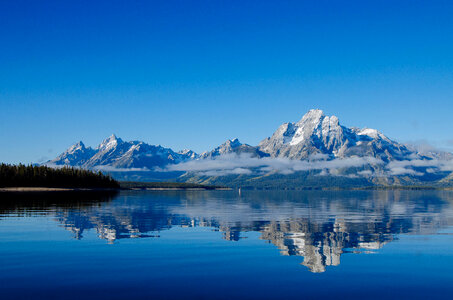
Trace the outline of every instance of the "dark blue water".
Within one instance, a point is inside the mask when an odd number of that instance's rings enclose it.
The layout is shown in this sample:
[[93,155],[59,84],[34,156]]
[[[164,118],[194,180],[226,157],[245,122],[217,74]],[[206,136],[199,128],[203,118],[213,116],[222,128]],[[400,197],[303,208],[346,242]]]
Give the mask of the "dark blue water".
[[244,192],[239,196],[235,191],[137,192],[120,192],[116,195],[70,194],[53,194],[34,196],[0,194],[0,299],[140,299],[212,299],[365,298],[414,298],[418,299],[453,298],[453,192],[425,191],[283,192]]

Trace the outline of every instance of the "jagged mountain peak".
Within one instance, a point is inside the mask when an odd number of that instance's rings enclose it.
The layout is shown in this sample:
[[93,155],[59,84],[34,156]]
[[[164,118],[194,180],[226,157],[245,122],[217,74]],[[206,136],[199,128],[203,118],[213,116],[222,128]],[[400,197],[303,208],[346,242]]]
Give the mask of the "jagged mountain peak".
[[121,138],[118,138],[114,133],[107,138],[103,140],[103,142],[96,148],[99,149],[106,150],[116,146],[119,144],[121,144],[123,142]]
[[184,149],[179,151],[178,152],[178,153],[183,154],[192,153],[193,151],[189,149]]
[[301,120],[294,124],[294,125],[299,127],[303,126],[307,126],[311,125],[311,127],[322,126],[323,123],[328,124],[328,123],[333,125],[340,126],[338,117],[334,115],[330,116],[327,116],[322,110],[318,109],[311,109],[303,116]]
[[340,125],[339,120],[336,116],[326,116],[322,110],[318,109],[312,109],[303,116],[301,120],[296,123],[283,123],[272,136],[262,141],[259,145],[261,151],[269,153],[276,156],[284,156],[288,155],[288,149],[296,147],[303,148],[307,148],[311,147],[320,150],[310,149],[304,149],[304,153],[299,157],[291,157],[294,158],[303,158],[310,154],[319,153],[331,152],[339,149],[340,145],[345,138],[346,128]]
[[304,115],[300,121],[295,124],[299,124],[304,123],[310,121],[315,122],[321,120],[325,115],[323,111],[319,109],[311,109]]
[[242,145],[242,144],[239,140],[238,138],[233,138],[235,139],[230,139],[228,140],[223,144],[222,145],[233,147],[237,147]]
[[103,140],[106,141],[112,141],[120,139],[118,138],[113,132],[110,136]]
[[339,122],[338,118],[335,116],[326,116],[322,110],[317,109],[313,109],[306,113],[300,121],[293,125],[294,134],[291,139],[284,140],[291,145],[296,145],[308,140],[315,138],[321,139],[325,142],[330,143],[334,142],[334,138],[335,139],[341,138],[342,132],[343,134],[343,129]]
[[242,145],[237,138],[233,138],[235,139],[230,139],[225,142],[213,150],[209,152],[206,152],[202,154],[202,158],[210,158],[222,155],[228,154],[234,152],[234,150]]
[[199,155],[195,152],[192,150],[188,149],[184,149],[177,152],[177,153],[182,155],[186,157],[191,159],[195,159],[199,157]]
[[267,154],[262,152],[256,147],[241,143],[238,138],[233,138],[235,139],[230,139],[213,150],[209,152],[202,153],[200,158],[214,158],[219,156],[231,154],[235,154],[239,155],[242,154],[246,154],[250,155],[254,157],[261,157],[270,156]]
[[95,152],[91,147],[86,147],[82,141],[79,141],[68,148],[68,149],[53,160],[47,162],[47,164],[56,165],[61,165],[80,166],[86,162]]
[[86,148],[83,142],[81,141],[78,142],[74,144],[65,151],[68,153],[72,153],[79,150],[84,150]]

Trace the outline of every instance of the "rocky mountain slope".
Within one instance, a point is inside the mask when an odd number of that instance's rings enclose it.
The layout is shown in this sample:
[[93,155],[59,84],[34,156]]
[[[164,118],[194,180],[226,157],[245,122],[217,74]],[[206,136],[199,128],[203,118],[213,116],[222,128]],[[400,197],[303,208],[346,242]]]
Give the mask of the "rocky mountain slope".
[[259,158],[271,156],[269,154],[261,151],[256,147],[251,146],[247,144],[242,144],[236,137],[235,139],[226,141],[225,143],[217,147],[210,152],[206,152],[201,154],[200,158],[205,159],[212,159],[223,155],[230,154],[248,154],[253,157],[257,157]]

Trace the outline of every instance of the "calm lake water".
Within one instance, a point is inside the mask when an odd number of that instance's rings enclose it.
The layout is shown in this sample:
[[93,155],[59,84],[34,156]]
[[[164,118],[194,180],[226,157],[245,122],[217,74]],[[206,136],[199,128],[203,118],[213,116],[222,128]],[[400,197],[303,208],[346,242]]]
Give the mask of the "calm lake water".
[[127,299],[142,298],[173,299],[217,299],[364,298],[453,298],[453,192],[439,191],[372,191],[328,192],[324,191],[290,192],[243,191],[241,196],[235,191],[179,191],[167,192],[126,191],[115,195],[71,194],[53,194],[34,196],[0,194],[0,299]]

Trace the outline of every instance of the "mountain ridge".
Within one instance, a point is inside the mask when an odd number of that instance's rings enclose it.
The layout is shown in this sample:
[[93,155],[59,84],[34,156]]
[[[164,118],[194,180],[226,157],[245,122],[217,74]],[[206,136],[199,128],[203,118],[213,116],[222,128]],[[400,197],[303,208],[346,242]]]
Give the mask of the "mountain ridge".
[[[44,164],[59,166],[64,165],[83,168],[116,171],[143,171],[158,172],[175,171],[179,179],[203,183],[214,180],[215,184],[222,184],[217,178],[223,178],[227,175],[258,180],[272,177],[275,172],[289,173],[273,167],[261,167],[262,163],[275,165],[272,160],[294,168],[288,172],[309,171],[310,176],[328,175],[367,178],[372,184],[411,182],[419,183],[421,178],[444,178],[444,182],[451,182],[451,171],[453,171],[452,154],[439,151],[417,151],[416,147],[411,147],[392,140],[376,129],[366,128],[344,127],[336,116],[326,116],[322,110],[312,108],[298,122],[281,124],[272,135],[264,139],[256,146],[241,143],[237,138],[228,140],[212,150],[199,154],[187,149],[177,152],[159,145],[151,145],[141,141],[124,141],[113,134],[101,142],[96,148],[86,147],[82,141],[71,146],[59,156]],[[219,170],[225,165],[232,165],[230,173],[213,170],[210,161],[215,161]],[[202,176],[196,173],[204,168],[212,168]],[[437,163],[441,159],[449,162]],[[352,165],[344,165],[348,160]],[[413,166],[409,162],[416,162]],[[253,177],[252,172],[258,175]],[[199,164],[194,169],[194,164]],[[309,168],[314,168],[313,173]]]
[[79,142],[73,145],[55,159],[47,162],[46,165],[65,165],[69,166],[95,169],[97,168],[101,169],[105,166],[116,168],[146,168],[150,169],[154,167],[161,167],[170,164],[178,163],[198,156],[196,153],[190,150],[181,152],[174,152],[172,149],[163,147],[159,145],[150,145],[141,141],[132,141],[126,142],[112,134],[112,135],[102,141],[96,148],[86,147],[83,142]]

